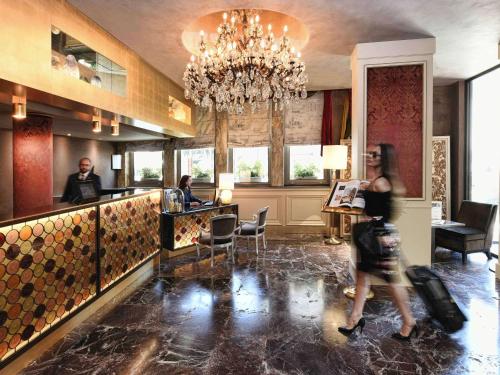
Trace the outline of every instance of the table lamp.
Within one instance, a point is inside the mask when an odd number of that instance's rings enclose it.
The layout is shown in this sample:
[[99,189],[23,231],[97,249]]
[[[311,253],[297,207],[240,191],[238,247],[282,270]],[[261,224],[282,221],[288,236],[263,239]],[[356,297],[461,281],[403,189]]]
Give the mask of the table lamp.
[[[323,148],[323,169],[328,169],[332,170],[331,177],[330,186],[333,188],[336,175],[335,177],[336,170],[342,170],[347,169],[347,163],[348,147],[345,145],[324,145]],[[333,231],[333,219],[335,214],[333,213],[331,217],[331,237],[324,242],[328,244],[337,245],[342,242],[334,236]]]
[[234,175],[231,173],[220,173],[219,176],[219,184],[220,194],[219,196],[222,204],[230,204],[232,199],[232,190],[234,190]]

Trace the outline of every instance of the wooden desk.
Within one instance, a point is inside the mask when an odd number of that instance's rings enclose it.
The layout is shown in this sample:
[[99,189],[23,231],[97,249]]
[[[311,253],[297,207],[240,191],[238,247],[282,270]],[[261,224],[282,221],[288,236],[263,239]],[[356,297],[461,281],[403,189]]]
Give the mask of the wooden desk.
[[446,220],[433,220],[431,226],[431,263],[435,262],[435,230],[438,228],[445,228],[461,226],[465,226],[465,224],[463,223]]

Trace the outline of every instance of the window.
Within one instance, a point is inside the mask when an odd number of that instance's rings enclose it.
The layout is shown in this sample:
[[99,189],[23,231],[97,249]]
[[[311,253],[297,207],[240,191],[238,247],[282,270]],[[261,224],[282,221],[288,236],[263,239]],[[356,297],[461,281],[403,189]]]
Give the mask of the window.
[[161,186],[163,179],[163,151],[144,152],[132,152],[132,159],[134,184],[156,186]]
[[[500,136],[500,108],[499,104],[500,92],[500,67],[473,79],[470,83],[470,114],[468,147],[469,159],[469,180],[468,184],[469,200],[499,205],[499,188],[500,150],[498,143]],[[494,230],[493,241],[495,245],[491,248],[492,253],[498,255],[499,215],[497,213]]]
[[232,148],[232,168],[236,183],[269,183],[269,177],[268,172],[269,148],[267,147],[249,147],[245,148]]
[[177,153],[180,155],[179,160],[178,170],[180,174],[178,177],[178,181],[182,175],[189,175],[193,177],[193,182],[197,183],[214,184],[214,148],[202,148],[200,149],[195,149],[181,150]]
[[328,183],[328,177],[323,168],[323,163],[321,155],[321,145],[291,145],[286,147],[286,155],[285,160],[286,164],[285,173],[286,184],[324,184]]

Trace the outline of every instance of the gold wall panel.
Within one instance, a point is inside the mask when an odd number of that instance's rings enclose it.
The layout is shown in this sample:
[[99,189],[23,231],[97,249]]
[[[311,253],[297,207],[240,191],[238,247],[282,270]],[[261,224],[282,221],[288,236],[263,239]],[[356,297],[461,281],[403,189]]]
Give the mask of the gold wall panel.
[[16,352],[77,308],[96,296],[96,208],[88,208],[8,226],[0,227],[0,362]]
[[160,247],[159,226],[160,204],[160,191],[146,195],[100,205],[100,272],[101,290],[105,289],[134,269],[141,263],[158,253]]
[[[0,14],[9,16],[2,17],[0,39],[0,78],[89,105],[162,127],[170,134],[176,136],[194,136],[195,130],[193,126],[169,118],[169,95],[190,106],[189,102],[184,99],[183,89],[147,63],[139,56],[66,1],[58,0],[20,0],[15,2],[7,1],[0,1]],[[92,86],[85,82],[68,76],[63,72],[51,68],[51,28],[52,24],[123,67],[127,70],[127,96],[123,97]]]

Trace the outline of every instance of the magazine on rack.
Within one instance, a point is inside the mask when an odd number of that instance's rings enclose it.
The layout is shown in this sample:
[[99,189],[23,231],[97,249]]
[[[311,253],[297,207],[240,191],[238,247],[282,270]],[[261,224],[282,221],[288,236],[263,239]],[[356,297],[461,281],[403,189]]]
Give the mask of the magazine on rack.
[[338,207],[353,208],[358,208],[363,209],[365,206],[365,201],[363,195],[363,189],[361,188],[362,184],[369,184],[369,181],[361,180],[348,180],[346,181],[337,181],[333,189],[328,202],[328,206],[334,208]]

